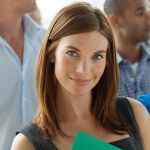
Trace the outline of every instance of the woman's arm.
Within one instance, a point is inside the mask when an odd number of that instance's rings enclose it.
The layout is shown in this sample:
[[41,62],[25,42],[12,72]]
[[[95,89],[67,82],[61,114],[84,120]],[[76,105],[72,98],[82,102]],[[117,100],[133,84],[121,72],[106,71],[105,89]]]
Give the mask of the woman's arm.
[[32,143],[27,137],[20,133],[14,138],[14,140],[12,144],[11,150],[35,150],[35,148]]
[[141,137],[143,142],[144,150],[149,150],[150,148],[150,116],[148,112],[144,106],[139,102],[130,98],[128,98],[131,105],[133,109],[135,116],[140,132]]

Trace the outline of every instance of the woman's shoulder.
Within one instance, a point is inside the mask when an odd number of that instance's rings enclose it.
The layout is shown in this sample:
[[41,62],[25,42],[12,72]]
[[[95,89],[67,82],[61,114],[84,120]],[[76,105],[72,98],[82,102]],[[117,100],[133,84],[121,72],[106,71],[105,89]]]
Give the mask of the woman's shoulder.
[[[26,143],[28,147],[29,146],[30,149],[31,147],[31,150],[35,150],[33,149],[40,150],[48,150],[46,149],[52,150],[56,150],[56,148],[54,144],[52,143],[50,139],[46,138],[45,137],[43,134],[42,130],[34,123],[32,122],[30,122],[27,124],[17,132],[17,136],[16,136],[14,141],[15,143],[14,142],[15,146],[17,143],[17,146],[21,146],[25,145],[25,149],[29,149],[27,148],[26,147]],[[17,149],[11,149],[14,150],[20,150],[19,148]]]
[[143,117],[149,118],[149,114],[143,104],[136,100],[128,97],[118,97],[117,100],[117,112],[118,110],[119,114],[122,114],[124,118],[125,117],[129,119],[130,117],[133,121],[135,118],[136,123],[137,122],[141,119],[143,119]]
[[15,138],[14,139],[11,150],[20,150],[20,149],[24,150],[28,149],[29,150],[35,150],[35,147],[33,141],[33,136],[35,131],[37,130],[35,124],[34,126],[33,122],[30,122],[21,128],[20,129],[16,134],[17,134]]
[[35,150],[35,148],[33,144],[32,143],[29,138],[28,138],[24,135],[22,133],[18,133],[20,134],[17,134],[13,141],[12,145],[11,150],[21,150],[19,149],[24,150],[28,150],[26,149],[31,150]]
[[149,118],[150,120],[150,116],[147,110],[144,105],[140,102],[134,99],[127,97],[128,101],[130,104],[133,110],[135,117],[138,123],[139,121],[142,122],[143,118],[145,121],[148,120],[150,121]]
[[[150,116],[147,110],[143,104],[138,101],[131,98],[128,98],[128,100],[130,103],[133,109],[133,110],[135,117],[136,120],[138,125],[140,126],[144,126],[148,129],[150,129]],[[143,124],[144,123],[146,124]]]
[[142,103],[139,102],[130,98],[128,98],[131,105],[133,109],[135,116],[135,118],[137,122],[138,126],[141,136],[142,142],[143,140],[144,149],[147,150],[148,150],[150,146],[149,142],[150,136],[150,116],[148,112]]
[[145,111],[146,111],[146,110],[143,104],[140,102],[134,99],[127,97],[117,97],[117,107],[118,107],[127,111],[127,110],[131,110],[136,111],[135,109],[139,109]]
[[[143,104],[138,101],[128,97],[126,98],[119,98],[119,100],[117,99],[118,106],[120,107],[119,110],[119,111],[122,115],[123,113],[122,118],[127,118],[128,121],[133,127],[132,133],[143,142],[144,149],[148,150],[150,146],[149,142],[150,136],[150,116],[148,112],[144,106]],[[139,131],[139,135],[137,135],[138,133]]]
[[139,110],[140,108],[140,111],[144,112],[142,113],[147,113],[147,110],[146,110],[144,105],[140,102],[137,100],[127,97],[127,98],[131,105],[134,111],[137,111],[137,108]]
[[133,114],[133,109],[130,102],[129,103],[129,98],[125,97],[117,97],[116,106],[117,111],[120,115],[124,115],[123,116],[128,118],[129,117],[133,117],[134,113]]
[[19,133],[23,133],[23,134],[32,138],[36,138],[34,137],[38,138],[38,137],[42,136],[42,130],[34,123],[32,122],[27,123],[25,126],[24,126],[21,128],[20,129],[17,133],[18,134]]

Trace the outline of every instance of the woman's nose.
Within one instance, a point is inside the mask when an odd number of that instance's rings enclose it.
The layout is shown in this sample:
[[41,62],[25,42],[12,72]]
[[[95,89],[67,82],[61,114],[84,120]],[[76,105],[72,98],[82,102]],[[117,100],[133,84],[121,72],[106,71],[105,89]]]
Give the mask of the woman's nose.
[[86,60],[83,61],[81,61],[76,65],[76,69],[75,72],[78,73],[83,73],[88,72],[89,67],[89,63],[88,65]]

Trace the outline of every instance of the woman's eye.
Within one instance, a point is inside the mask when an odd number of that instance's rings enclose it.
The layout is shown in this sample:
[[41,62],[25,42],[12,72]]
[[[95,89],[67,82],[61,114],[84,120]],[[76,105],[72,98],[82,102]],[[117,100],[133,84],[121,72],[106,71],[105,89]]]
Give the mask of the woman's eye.
[[78,55],[76,51],[68,51],[67,54],[72,57],[77,57]]
[[105,57],[99,54],[97,54],[93,56],[93,59],[96,60],[100,60]]

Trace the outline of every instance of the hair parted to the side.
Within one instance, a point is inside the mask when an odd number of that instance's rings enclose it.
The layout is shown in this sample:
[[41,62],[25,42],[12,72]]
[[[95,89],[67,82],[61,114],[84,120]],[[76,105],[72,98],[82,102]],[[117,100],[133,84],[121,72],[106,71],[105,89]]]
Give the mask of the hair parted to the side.
[[36,124],[41,128],[43,132],[46,137],[51,138],[56,135],[56,133],[61,132],[58,120],[56,106],[56,91],[57,93],[55,82],[56,80],[54,68],[55,68],[54,57],[55,50],[61,38],[67,36],[79,33],[83,33],[95,31],[99,32],[107,38],[109,44],[107,52],[106,61],[106,67],[104,73],[101,78],[97,85],[96,85],[92,91],[92,96],[91,112],[98,122],[104,126],[108,130],[118,134],[123,134],[128,130],[124,126],[119,120],[116,114],[116,97],[118,85],[118,73],[116,59],[116,54],[114,38],[110,25],[105,15],[98,9],[94,8],[90,5],[84,2],[75,3],[68,6],[64,8],[56,15],[49,28],[46,35],[41,47],[37,62],[36,83],[37,91],[39,102],[38,112],[34,120],[35,124]]

